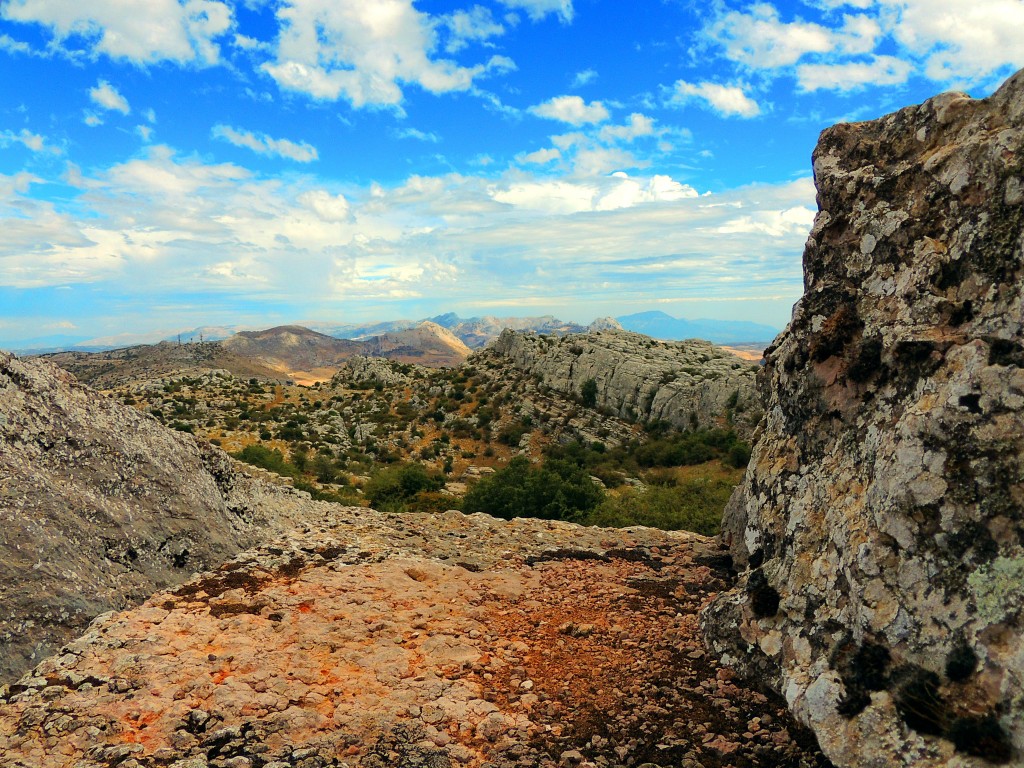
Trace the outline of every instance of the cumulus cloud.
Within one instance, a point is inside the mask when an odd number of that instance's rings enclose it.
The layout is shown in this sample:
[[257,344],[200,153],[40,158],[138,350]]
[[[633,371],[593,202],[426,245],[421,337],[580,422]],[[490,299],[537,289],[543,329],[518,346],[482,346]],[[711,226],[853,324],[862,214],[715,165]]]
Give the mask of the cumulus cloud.
[[316,148],[305,142],[298,143],[285,139],[276,139],[264,134],[259,134],[225,125],[219,124],[212,128],[213,137],[226,141],[236,146],[247,148],[259,154],[282,157],[303,163],[307,163],[318,159],[318,153]]
[[509,61],[503,57],[494,57],[486,64],[464,67],[451,60],[433,57],[438,41],[435,20],[415,8],[411,0],[379,0],[369,3],[359,0],[283,0],[277,11],[280,28],[275,60],[264,64],[263,69],[283,88],[300,92],[321,100],[347,99],[356,107],[396,105],[402,101],[402,84],[414,84],[434,94],[468,90],[476,78],[490,71],[507,69]]
[[0,13],[6,20],[40,24],[50,29],[58,45],[67,45],[72,38],[82,43],[89,52],[141,64],[148,64],[166,60],[183,63],[215,64],[219,59],[220,51],[216,39],[228,32],[234,23],[229,4],[215,0],[150,0],[143,3],[134,3],[127,11],[123,0],[6,0]]
[[737,116],[747,118],[755,117],[762,112],[758,103],[746,95],[742,87],[736,86],[727,86],[710,82],[692,83],[681,80],[675,83],[669,99],[669,104],[678,106],[696,100],[703,103],[722,116]]
[[530,112],[538,116],[567,123],[576,126],[587,124],[604,122],[610,118],[608,110],[601,102],[597,101],[588,104],[581,97],[574,95],[563,95],[551,99],[541,104],[528,108]]
[[881,0],[883,24],[890,28],[896,41],[923,62],[924,75],[933,80],[943,82],[960,80],[979,81],[1003,70],[1024,66],[1024,3],[1013,0]]
[[455,53],[467,47],[470,43],[485,41],[493,37],[502,35],[505,31],[504,27],[494,19],[490,9],[477,5],[468,10],[460,10],[441,18],[441,24],[449,30],[449,38],[445,45],[445,50],[450,53]]
[[767,3],[758,3],[748,12],[732,11],[725,14],[708,28],[707,32],[713,40],[723,46],[727,58],[757,69],[782,67],[794,64],[808,53],[828,53],[835,45],[831,31],[820,25],[801,21],[788,23],[782,22],[777,9]]
[[868,62],[851,62],[832,64],[802,64],[796,68],[799,87],[804,91],[826,90],[849,91],[855,90],[871,85],[897,85],[906,82],[913,68],[909,62],[890,56],[879,56]]
[[[0,177],[0,209],[12,223],[0,245],[0,284],[22,288],[100,282],[116,291],[131,285],[152,304],[183,290],[250,301],[291,302],[301,307],[358,306],[389,315],[388,302],[419,295],[438,302],[518,303],[529,300],[584,308],[613,294],[621,306],[659,299],[740,301],[782,296],[781,305],[800,295],[800,250],[815,195],[809,180],[778,186],[766,185],[701,197],[691,185],[662,173],[553,178],[512,170],[498,177],[450,175],[412,178],[396,186],[373,185],[341,191],[309,177],[267,179],[239,166],[181,157],[165,146],[156,146],[134,159],[80,178],[80,197],[56,203],[33,198],[34,177]],[[644,242],[644,256],[636,256],[636,242]]]
[[730,61],[748,69],[795,74],[802,91],[829,89],[848,92],[867,85],[899,85],[915,73],[937,82],[957,85],[984,84],[1024,65],[1024,3],[1016,0],[804,0],[807,5],[826,11],[823,23],[808,22],[798,17],[786,22],[772,3],[760,2],[743,11],[732,10],[719,15],[704,31]]
[[106,110],[119,112],[126,115],[130,113],[130,107],[128,102],[120,93],[116,88],[106,81],[100,80],[97,85],[89,90],[90,100],[98,106]]

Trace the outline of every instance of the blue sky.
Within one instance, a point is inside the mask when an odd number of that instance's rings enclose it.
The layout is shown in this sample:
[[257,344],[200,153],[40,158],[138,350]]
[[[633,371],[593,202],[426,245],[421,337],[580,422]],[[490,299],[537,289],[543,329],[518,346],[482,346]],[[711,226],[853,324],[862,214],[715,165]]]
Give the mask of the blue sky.
[[869,119],[951,88],[984,97],[1024,62],[1023,0],[815,0],[765,2],[666,0],[186,0],[0,0],[0,347],[45,338],[138,340],[200,325],[364,321],[436,314],[556,315],[578,321],[657,308],[677,316],[752,320],[782,327],[801,291],[801,252],[815,209],[809,159],[819,131],[836,121]]

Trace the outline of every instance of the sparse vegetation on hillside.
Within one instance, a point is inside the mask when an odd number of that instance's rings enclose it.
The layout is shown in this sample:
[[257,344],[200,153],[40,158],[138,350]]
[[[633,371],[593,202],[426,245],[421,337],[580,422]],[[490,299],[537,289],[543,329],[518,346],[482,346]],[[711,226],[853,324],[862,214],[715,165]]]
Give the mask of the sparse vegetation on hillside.
[[[461,368],[436,370],[376,359],[315,386],[286,385],[260,378],[239,379],[221,372],[172,376],[119,388],[116,396],[176,428],[218,444],[241,460],[275,474],[317,498],[396,511],[439,511],[459,507],[503,517],[536,516],[607,525],[645,525],[712,532],[733,483],[739,479],[726,468],[746,466],[750,447],[735,436],[725,412],[717,429],[679,429],[661,422],[637,425],[587,406],[597,400],[597,383],[588,379],[577,395],[555,392],[536,376],[524,374],[497,356],[483,354]],[[699,465],[698,469],[668,487],[658,472],[666,468]]]

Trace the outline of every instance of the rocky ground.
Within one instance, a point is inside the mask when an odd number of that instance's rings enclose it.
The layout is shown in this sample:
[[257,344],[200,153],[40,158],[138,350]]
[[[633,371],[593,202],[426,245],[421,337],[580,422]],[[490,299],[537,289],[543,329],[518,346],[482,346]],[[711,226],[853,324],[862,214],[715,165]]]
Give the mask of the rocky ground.
[[329,518],[253,550],[170,591],[157,594],[136,610],[99,617],[81,638],[0,694],[0,751],[11,768],[101,767],[264,768],[343,766],[827,766],[810,737],[791,720],[782,701],[752,690],[706,653],[699,638],[697,612],[725,585],[724,561],[711,541],[694,535],[639,529],[613,531],[538,521],[503,522],[481,515],[388,516],[350,507]]

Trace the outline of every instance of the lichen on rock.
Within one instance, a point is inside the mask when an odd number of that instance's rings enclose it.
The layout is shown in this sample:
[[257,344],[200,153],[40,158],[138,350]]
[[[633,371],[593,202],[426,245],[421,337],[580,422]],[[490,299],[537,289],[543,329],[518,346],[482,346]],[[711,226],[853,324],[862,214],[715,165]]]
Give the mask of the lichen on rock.
[[[704,614],[704,631],[714,649],[785,695],[796,715],[816,731],[822,748],[837,765],[953,766],[1024,760],[1024,644],[1020,608],[1024,527],[1024,212],[1024,71],[984,101],[951,92],[871,122],[837,125],[823,133],[813,158],[819,210],[804,253],[805,291],[785,332],[770,346],[758,384],[765,415],[747,476],[728,506],[723,536],[744,575]],[[766,611],[768,588],[778,593],[778,612]]]

